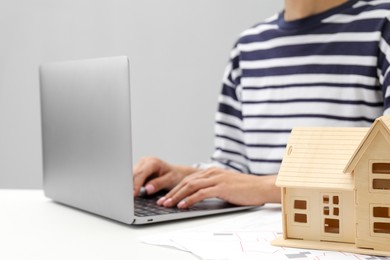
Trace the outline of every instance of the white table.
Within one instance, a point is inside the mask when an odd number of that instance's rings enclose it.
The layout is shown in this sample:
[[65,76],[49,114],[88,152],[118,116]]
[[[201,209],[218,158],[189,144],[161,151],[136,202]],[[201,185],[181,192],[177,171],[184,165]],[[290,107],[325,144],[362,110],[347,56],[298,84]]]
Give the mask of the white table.
[[138,237],[194,227],[221,221],[241,213],[233,213],[222,215],[140,226],[129,226],[91,214],[58,204],[44,197],[42,190],[0,190],[0,259],[9,260],[17,259],[38,260],[75,260],[79,259],[88,260],[110,259],[117,260],[168,259],[193,260],[198,258],[189,253],[174,249],[144,244],[138,241]]

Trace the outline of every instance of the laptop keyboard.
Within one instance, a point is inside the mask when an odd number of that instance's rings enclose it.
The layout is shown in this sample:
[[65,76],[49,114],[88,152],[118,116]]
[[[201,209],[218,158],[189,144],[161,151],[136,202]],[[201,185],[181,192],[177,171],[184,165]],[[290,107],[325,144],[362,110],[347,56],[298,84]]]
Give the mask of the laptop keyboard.
[[191,211],[198,210],[200,209],[196,207],[192,207],[188,209],[179,209],[176,207],[168,208],[157,205],[156,202],[161,196],[152,198],[148,197],[136,197],[134,201],[135,216],[141,216],[139,217],[148,216],[152,216],[166,214],[182,212],[186,212]]

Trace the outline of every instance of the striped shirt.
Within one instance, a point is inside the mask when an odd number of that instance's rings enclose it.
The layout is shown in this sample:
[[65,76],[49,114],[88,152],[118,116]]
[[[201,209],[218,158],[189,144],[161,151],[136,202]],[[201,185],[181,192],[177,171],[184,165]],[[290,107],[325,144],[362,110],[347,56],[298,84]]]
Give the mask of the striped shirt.
[[317,15],[290,22],[284,20],[283,12],[243,32],[232,50],[230,60],[224,74],[222,92],[219,98],[219,106],[216,114],[215,137],[215,148],[210,165],[222,167],[252,174],[276,174],[279,169],[288,137],[292,128],[298,126],[338,126],[345,127],[368,126],[379,116],[390,113],[389,63],[390,59],[390,0],[369,0],[363,1],[351,0],[346,3]]

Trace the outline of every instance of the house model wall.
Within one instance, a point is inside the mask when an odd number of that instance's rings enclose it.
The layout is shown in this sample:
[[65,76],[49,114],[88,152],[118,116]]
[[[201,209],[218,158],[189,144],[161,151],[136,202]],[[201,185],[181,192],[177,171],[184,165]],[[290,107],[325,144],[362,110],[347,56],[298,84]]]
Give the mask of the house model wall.
[[282,193],[283,228],[283,238],[279,238],[273,242],[274,245],[343,251],[367,254],[384,255],[390,255],[390,116],[384,116],[377,119],[370,128],[294,128],[291,134],[277,179],[276,184],[281,187]]

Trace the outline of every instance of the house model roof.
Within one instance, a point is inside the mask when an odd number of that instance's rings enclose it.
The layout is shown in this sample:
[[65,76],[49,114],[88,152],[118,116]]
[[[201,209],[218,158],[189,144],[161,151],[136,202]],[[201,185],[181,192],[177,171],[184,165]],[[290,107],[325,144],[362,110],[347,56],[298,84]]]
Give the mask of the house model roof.
[[377,119],[373,124],[366,135],[361,142],[359,146],[351,157],[344,170],[344,172],[351,173],[354,169],[359,160],[364,152],[367,148],[371,141],[380,130],[384,133],[384,137],[388,137],[387,138],[390,144],[390,115],[388,116],[383,116]]
[[390,140],[390,116],[382,116],[376,120],[370,128],[357,128],[353,127],[337,128],[328,127],[294,128],[291,134],[277,179],[276,186],[291,187],[326,188],[346,190],[354,189],[353,176],[344,172],[351,173],[354,167],[368,145],[370,139],[373,138],[373,134],[380,129],[387,132]]
[[317,127],[315,128],[294,128],[291,134],[276,182],[276,186],[291,187],[301,187],[314,188],[312,187],[349,190],[353,190],[353,176],[349,174],[345,174],[343,171],[348,162],[369,130],[369,128],[333,128],[327,127],[321,128]]

